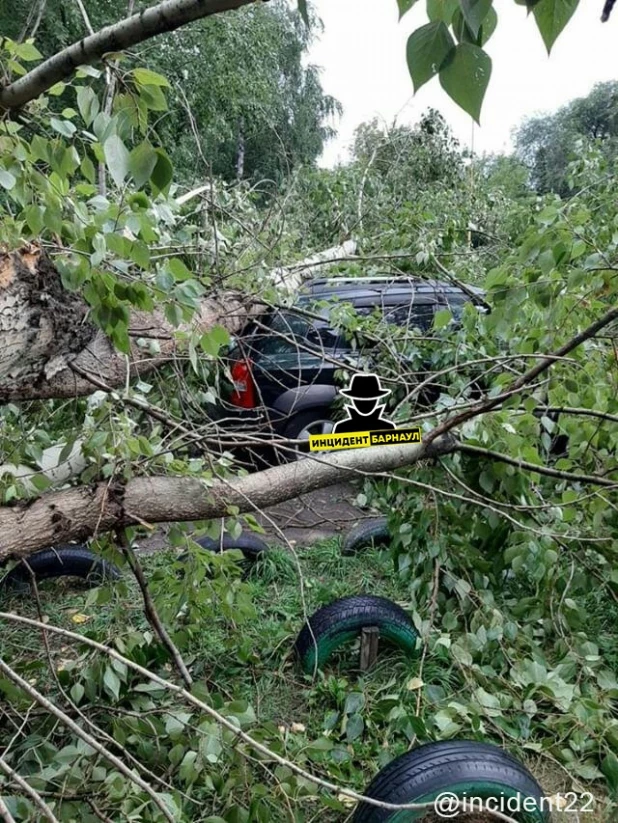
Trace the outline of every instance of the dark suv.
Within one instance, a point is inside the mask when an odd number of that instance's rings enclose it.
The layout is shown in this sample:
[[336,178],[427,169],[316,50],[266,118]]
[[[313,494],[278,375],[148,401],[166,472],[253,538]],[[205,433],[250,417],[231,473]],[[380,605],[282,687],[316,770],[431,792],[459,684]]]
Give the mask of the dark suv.
[[[339,394],[334,372],[347,366],[353,369],[371,370],[371,353],[355,344],[353,333],[336,330],[339,324],[332,322],[338,305],[349,304],[357,315],[366,316],[376,312],[393,325],[426,332],[431,328],[435,311],[448,308],[456,321],[466,303],[482,304],[482,291],[472,287],[463,289],[449,283],[410,277],[315,279],[306,284],[292,307],[274,310],[256,319],[235,342],[229,354],[230,373],[234,384],[228,402],[238,410],[252,410],[252,417],[258,412],[268,429],[289,439],[307,439],[310,434],[329,433],[338,414],[332,405]],[[308,448],[300,446],[298,456]]]

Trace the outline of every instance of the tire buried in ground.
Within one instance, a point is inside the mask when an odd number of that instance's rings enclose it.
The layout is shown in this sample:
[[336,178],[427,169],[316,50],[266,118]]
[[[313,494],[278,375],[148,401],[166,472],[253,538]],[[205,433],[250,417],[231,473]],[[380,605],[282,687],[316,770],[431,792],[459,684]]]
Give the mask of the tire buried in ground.
[[[237,550],[241,551],[244,556],[245,561],[252,564],[268,551],[268,545],[261,539],[257,536],[249,533],[243,533],[239,536],[234,538],[229,535],[217,538],[213,538],[205,536],[193,540],[203,549],[216,553],[224,551]],[[187,562],[191,556],[189,552],[185,552],[177,558],[182,562]]]
[[[421,746],[395,759],[379,772],[364,793],[368,797],[390,804],[431,803],[437,800],[436,807],[422,810],[389,810],[363,803],[358,805],[351,823],[442,823],[449,818],[461,823],[491,823],[498,819],[488,812],[485,804],[488,799],[495,809],[521,823],[547,823],[550,819],[549,811],[545,811],[542,802],[544,792],[530,772],[513,756],[494,745],[473,741],[458,740],[433,743]],[[449,809],[441,803],[456,803],[457,798],[473,803],[468,809]]]
[[61,547],[45,549],[29,556],[8,572],[2,581],[2,587],[11,590],[28,590],[31,582],[31,573],[28,568],[29,566],[37,582],[49,579],[63,577],[76,577],[87,581],[93,585],[98,585],[103,582],[118,580],[122,576],[118,568],[101,557],[83,546],[61,546]]
[[368,549],[377,546],[389,546],[392,538],[388,526],[388,521],[386,517],[376,517],[361,522],[348,533],[344,540],[342,547],[342,554],[349,555],[354,554],[360,550]]
[[417,634],[410,618],[402,608],[388,599],[371,595],[355,595],[339,599],[319,609],[307,622],[298,636],[294,647],[305,673],[312,674],[316,666],[320,669],[336,649],[358,636],[363,628],[376,627],[380,630],[380,639],[387,641],[403,650],[407,655],[414,655],[416,651]]

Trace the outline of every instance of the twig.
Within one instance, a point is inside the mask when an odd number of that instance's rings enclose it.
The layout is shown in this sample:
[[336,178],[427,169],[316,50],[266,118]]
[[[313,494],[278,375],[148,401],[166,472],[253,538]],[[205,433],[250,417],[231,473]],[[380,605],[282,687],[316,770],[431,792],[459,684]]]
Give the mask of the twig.
[[121,549],[128,562],[140,588],[144,604],[144,608],[147,619],[172,658],[187,688],[191,688],[193,680],[179,651],[162,623],[151,595],[142,567],[127,540],[121,537],[120,541]]
[[540,406],[535,410],[554,413],[589,416],[597,418],[611,422],[618,423],[618,415],[596,411],[597,410],[575,407],[547,406]]
[[456,449],[460,452],[489,458],[507,464],[543,475],[571,481],[614,488],[618,488],[618,482],[600,476],[588,475],[567,472],[536,464],[516,458],[510,457],[504,454],[481,447],[460,443]]
[[[377,800],[318,777],[275,752],[242,730],[226,717],[182,687],[159,676],[122,655],[114,649],[97,642],[86,636],[12,613],[0,612],[0,620],[6,620],[45,630],[94,648],[120,662],[145,678],[178,695],[207,714],[251,748],[292,771],[310,782],[327,790],[379,808],[394,810],[411,810],[430,809],[434,807],[434,802],[425,803],[395,804]],[[51,707],[52,713],[63,714],[17,674],[0,659],[0,671],[4,671],[9,677],[39,702],[43,701]],[[492,812],[497,818],[505,823],[517,823],[513,819],[498,812]],[[81,737],[84,733],[77,725],[77,732]],[[94,740],[89,744],[95,747],[100,745]],[[104,756],[110,758],[110,754],[103,749]],[[123,775],[128,771],[123,763]],[[130,779],[137,781],[136,776],[132,775]],[[166,818],[170,819],[166,808]]]
[[11,814],[2,797],[0,795],[0,816],[5,823],[16,823],[15,819]]
[[32,788],[0,755],[0,769],[29,796],[32,801],[41,811],[46,818],[52,823],[60,823],[49,806],[37,791]]
[[[133,771],[127,767],[123,761],[111,752],[90,734],[86,732],[70,717],[25,680],[0,657],[0,671],[4,673],[6,677],[68,728],[114,766],[123,776],[141,788],[151,799],[170,823],[176,823],[175,818],[162,800],[149,784]],[[33,621],[39,629],[52,630],[49,626],[39,621]],[[86,639],[82,637],[82,642]]]

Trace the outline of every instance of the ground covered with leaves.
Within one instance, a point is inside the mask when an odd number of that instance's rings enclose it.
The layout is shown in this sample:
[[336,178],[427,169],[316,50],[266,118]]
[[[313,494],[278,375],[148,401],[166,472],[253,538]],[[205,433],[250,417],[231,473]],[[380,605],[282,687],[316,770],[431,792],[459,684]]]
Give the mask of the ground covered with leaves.
[[[257,738],[317,774],[362,792],[375,773],[394,757],[425,741],[458,737],[496,742],[522,758],[541,782],[547,794],[592,791],[597,810],[585,820],[611,821],[612,807],[598,765],[611,702],[617,690],[610,671],[618,669],[618,644],[614,630],[618,605],[591,598],[587,645],[540,662],[533,649],[511,661],[515,650],[496,617],[526,594],[526,586],[509,582],[495,598],[493,626],[486,623],[486,609],[475,606],[470,592],[459,592],[467,632],[448,613],[428,615],[407,575],[396,574],[393,550],[371,549],[352,557],[342,556],[338,539],[297,550],[297,556],[278,548],[249,571],[236,563],[233,552],[217,559],[200,550],[193,562],[203,571],[184,577],[177,551],[169,550],[143,558],[153,595],[195,677],[194,691]],[[182,809],[188,820],[218,821],[342,819],[351,803],[341,796],[316,795],[316,788],[277,765],[263,762],[204,715],[101,654],[49,634],[48,652],[38,631],[3,624],[2,655],[28,682],[53,697],[69,714],[83,716],[114,737],[115,745],[163,781],[174,785],[167,802]],[[103,809],[114,819],[140,807],[127,784],[93,749],[76,740],[2,680],[13,707],[3,712],[2,726],[16,735],[6,754],[29,772],[29,781],[47,797],[63,795],[61,820],[97,820],[95,809]],[[376,666],[362,675],[358,669],[358,643],[337,654],[315,680],[302,674],[292,646],[306,614],[336,598],[361,592],[384,595],[401,604],[412,616],[424,640],[413,660],[383,645]],[[17,596],[3,605],[110,645],[141,665],[154,666],[176,681],[171,662],[145,622],[139,591],[127,570],[123,583],[91,592],[61,582],[42,585],[39,603]],[[585,759],[565,761],[564,754],[572,742],[589,752]],[[33,820],[24,799],[15,804],[16,820]],[[491,635],[511,663],[498,669]],[[216,591],[221,585],[228,593],[221,601]]]

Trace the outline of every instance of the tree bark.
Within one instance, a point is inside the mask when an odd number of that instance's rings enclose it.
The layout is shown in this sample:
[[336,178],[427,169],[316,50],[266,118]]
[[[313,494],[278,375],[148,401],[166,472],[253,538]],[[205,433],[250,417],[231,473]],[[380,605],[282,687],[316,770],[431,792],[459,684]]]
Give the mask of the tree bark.
[[[31,245],[17,252],[0,255],[0,403],[15,401],[83,396],[93,394],[93,384],[88,378],[89,374],[105,386],[118,387],[174,358],[178,352],[176,331],[205,333],[219,324],[233,334],[238,333],[252,316],[256,316],[267,308],[256,298],[229,291],[205,299],[191,321],[177,329],[168,322],[162,312],[131,312],[129,327],[131,350],[129,357],[117,352],[106,335],[88,321],[88,307],[80,296],[64,290],[59,273],[38,246]],[[355,251],[355,243],[349,241],[341,246],[332,248],[291,266],[274,269],[270,276],[279,287],[293,291],[322,264]],[[157,350],[154,354],[149,345],[157,343]]]
[[0,90],[0,110],[18,108],[33,100],[59,82],[68,79],[79,66],[97,62],[107,53],[121,51],[160,34],[174,30],[193,21],[218,13],[253,4],[257,0],[167,0],[87,37],[56,54],[22,77]]
[[444,435],[431,443],[370,447],[339,452],[317,460],[309,458],[227,481],[219,480],[207,483],[195,478],[158,476],[133,478],[125,484],[105,482],[45,494],[33,501],[0,508],[0,561],[13,557],[24,557],[41,548],[57,545],[73,540],[84,540],[116,528],[144,522],[148,523],[203,520],[227,516],[233,506],[241,512],[252,512],[335,483],[357,473],[372,473],[390,471],[454,451],[458,442],[452,435]]
[[[107,336],[88,321],[88,307],[81,297],[63,289],[60,275],[44,252],[34,245],[15,253],[0,255],[0,402],[80,396],[93,394],[93,385],[84,375],[92,374],[101,382],[113,387],[123,385],[132,378],[147,372],[173,358],[177,350],[176,331],[198,331],[203,333],[220,324],[233,334],[244,326],[250,316],[264,309],[253,299],[229,291],[205,300],[191,322],[176,329],[165,318],[163,312],[132,311],[129,326],[131,353],[128,357],[116,351]],[[147,343],[158,343],[158,351],[153,354]]]

